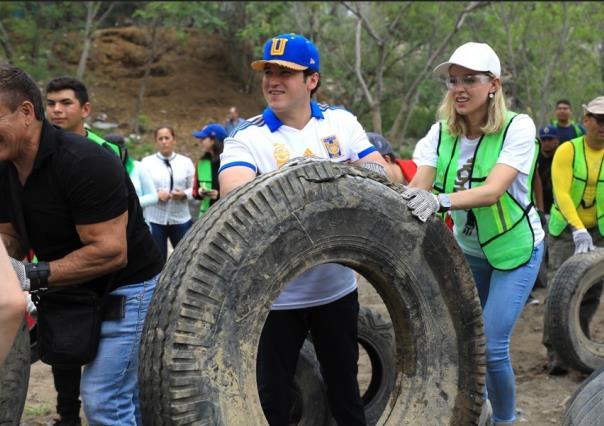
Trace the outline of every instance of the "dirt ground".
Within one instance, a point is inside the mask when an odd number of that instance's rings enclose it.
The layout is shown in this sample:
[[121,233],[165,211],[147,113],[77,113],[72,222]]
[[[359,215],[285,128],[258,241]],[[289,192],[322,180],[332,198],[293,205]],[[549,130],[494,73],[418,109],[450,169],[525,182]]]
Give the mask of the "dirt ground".
[[[573,372],[565,376],[553,377],[545,374],[546,352],[541,343],[542,337],[545,289],[536,289],[534,295],[542,302],[538,305],[526,306],[513,336],[512,345],[512,358],[517,381],[517,393],[518,407],[524,413],[519,423],[537,426],[555,425],[560,423],[560,418],[565,409],[565,405],[572,393],[586,376]],[[50,367],[37,361],[32,367],[30,382],[25,410],[21,426],[45,426],[51,424],[55,413],[55,394]],[[374,291],[366,286],[361,286],[361,305],[384,311],[381,300]],[[366,357],[362,355],[360,359],[360,375],[368,373]],[[598,313],[601,322],[601,311]]]

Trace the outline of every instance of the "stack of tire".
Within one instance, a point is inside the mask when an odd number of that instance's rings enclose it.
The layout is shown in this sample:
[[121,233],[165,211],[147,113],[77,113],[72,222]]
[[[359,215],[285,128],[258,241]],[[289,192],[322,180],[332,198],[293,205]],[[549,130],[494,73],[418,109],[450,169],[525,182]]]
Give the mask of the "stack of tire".
[[544,321],[550,326],[550,339],[553,350],[567,366],[583,373],[593,373],[575,392],[568,403],[566,411],[563,416],[562,424],[566,426],[583,426],[604,424],[604,342],[597,341],[582,327],[579,314],[582,301],[588,292],[598,291],[604,282],[604,250],[599,249],[592,252],[572,256],[561,265],[548,287],[548,298],[545,310]]
[[[266,424],[256,388],[256,354],[260,333],[274,299],[288,282],[309,268],[322,263],[339,263],[355,269],[371,283],[384,302],[391,319],[395,345],[394,362],[384,367],[392,385],[371,418],[380,425],[476,425],[481,409],[485,377],[485,343],[481,309],[472,276],[461,251],[439,217],[422,224],[410,214],[400,194],[404,188],[363,169],[333,162],[296,159],[277,171],[265,174],[229,194],[197,221],[171,255],[161,275],[144,327],[140,365],[140,391],[143,422],[147,425],[200,424],[249,426]],[[305,369],[318,377],[315,363]],[[321,386],[314,386],[314,394],[321,394]]]
[[[395,348],[394,333],[391,322],[383,318],[380,314],[369,308],[361,307],[359,312],[358,329],[358,342],[367,354],[370,362],[371,372],[371,378],[366,390],[362,393],[362,398],[365,408],[365,414],[368,425],[375,425],[381,416],[388,401],[395,384]],[[301,351],[293,386],[293,402],[290,417],[290,424],[301,426],[330,426],[334,421],[330,414],[328,401],[325,386],[320,372],[320,368],[311,341],[306,341]]]

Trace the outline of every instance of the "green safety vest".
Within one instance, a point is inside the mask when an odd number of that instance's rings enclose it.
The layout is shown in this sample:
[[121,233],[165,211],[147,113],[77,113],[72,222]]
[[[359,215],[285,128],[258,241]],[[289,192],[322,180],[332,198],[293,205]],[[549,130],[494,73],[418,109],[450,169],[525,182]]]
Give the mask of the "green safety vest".
[[[569,141],[572,145],[574,150],[573,161],[573,172],[570,193],[575,208],[582,204],[584,208],[592,207],[585,205],[583,198],[588,179],[588,169],[585,151],[584,135]],[[596,187],[596,193],[595,198],[598,229],[601,235],[604,235],[604,178],[603,161],[598,168],[600,170]],[[568,224],[566,219],[561,212],[555,199],[550,214],[550,219],[548,223],[548,230],[551,235],[555,237],[559,236]]]
[[[506,271],[515,269],[527,263],[531,258],[534,246],[534,235],[528,214],[533,206],[532,202],[525,208],[507,192],[492,206],[472,208],[471,211],[475,217],[478,239],[482,250],[488,262],[493,268]],[[494,167],[500,155],[508,128],[516,114],[508,111],[503,129],[496,134],[484,135],[480,138],[475,151],[473,164],[470,171],[469,188],[480,187],[484,184],[488,175]],[[460,152],[459,138],[448,134],[446,122],[442,121],[440,127],[437,167],[434,188],[436,193],[453,193],[454,189]],[[532,193],[532,183],[537,157],[540,147],[538,140],[535,140],[534,158],[528,180],[529,184],[529,194]],[[464,215],[463,211],[451,211],[454,223],[462,223]]]
[[[122,152],[119,146],[113,143],[107,141],[102,138],[94,133],[86,129],[86,135],[88,139],[98,144],[99,145],[112,151],[121,159],[122,157]],[[126,156],[126,159],[124,163],[124,166],[129,176],[134,168],[134,160],[130,156]]]
[[[197,172],[198,188],[202,188],[205,190],[212,190],[212,163],[210,159],[200,159],[197,163]],[[206,197],[201,200],[199,208],[199,212],[198,217],[201,218],[205,213],[208,209],[210,205],[210,199]]]
[[[583,133],[583,132],[579,126],[577,125],[575,121],[571,121],[570,124],[574,129],[577,137],[581,136]],[[558,128],[558,122],[557,120],[553,120],[551,124]]]

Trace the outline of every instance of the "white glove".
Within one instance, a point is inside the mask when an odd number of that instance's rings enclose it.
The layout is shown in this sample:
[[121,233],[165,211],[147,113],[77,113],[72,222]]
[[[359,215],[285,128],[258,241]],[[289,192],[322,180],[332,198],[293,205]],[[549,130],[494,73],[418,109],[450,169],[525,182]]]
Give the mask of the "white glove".
[[9,257],[12,266],[14,270],[21,285],[22,290],[26,291],[30,291],[30,282],[29,278],[27,278],[25,265],[24,263],[13,258]]
[[419,218],[422,222],[426,222],[428,218],[439,210],[440,206],[437,196],[431,192],[417,188],[407,188],[401,195],[406,200],[410,200],[407,205],[413,215]]
[[31,317],[37,320],[37,309],[33,301],[32,302],[31,294],[27,294],[27,303],[26,308],[27,312],[31,315]]
[[574,254],[580,254],[595,250],[595,246],[594,246],[592,238],[588,231],[585,228],[576,230],[572,233],[575,246],[575,250]]

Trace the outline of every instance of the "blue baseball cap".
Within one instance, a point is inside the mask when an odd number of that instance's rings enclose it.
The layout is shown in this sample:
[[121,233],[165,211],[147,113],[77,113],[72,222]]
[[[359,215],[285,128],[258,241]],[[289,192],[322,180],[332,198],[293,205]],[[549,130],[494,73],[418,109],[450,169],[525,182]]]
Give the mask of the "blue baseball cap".
[[558,138],[558,134],[557,127],[553,125],[549,124],[539,130],[539,137],[540,139],[547,138]]
[[209,123],[200,130],[192,132],[192,135],[197,138],[202,139],[209,137],[221,142],[227,137],[227,133],[223,126],[217,123]]
[[386,138],[379,134],[372,132],[366,132],[367,135],[370,142],[382,156],[387,155],[394,155],[393,149],[390,143]]
[[320,71],[320,63],[319,52],[317,48],[312,42],[301,35],[291,33],[279,35],[270,39],[265,43],[263,56],[262,60],[258,60],[251,63],[251,67],[257,71],[263,71],[265,63],[273,63],[283,67],[298,71],[309,69],[316,72]]

